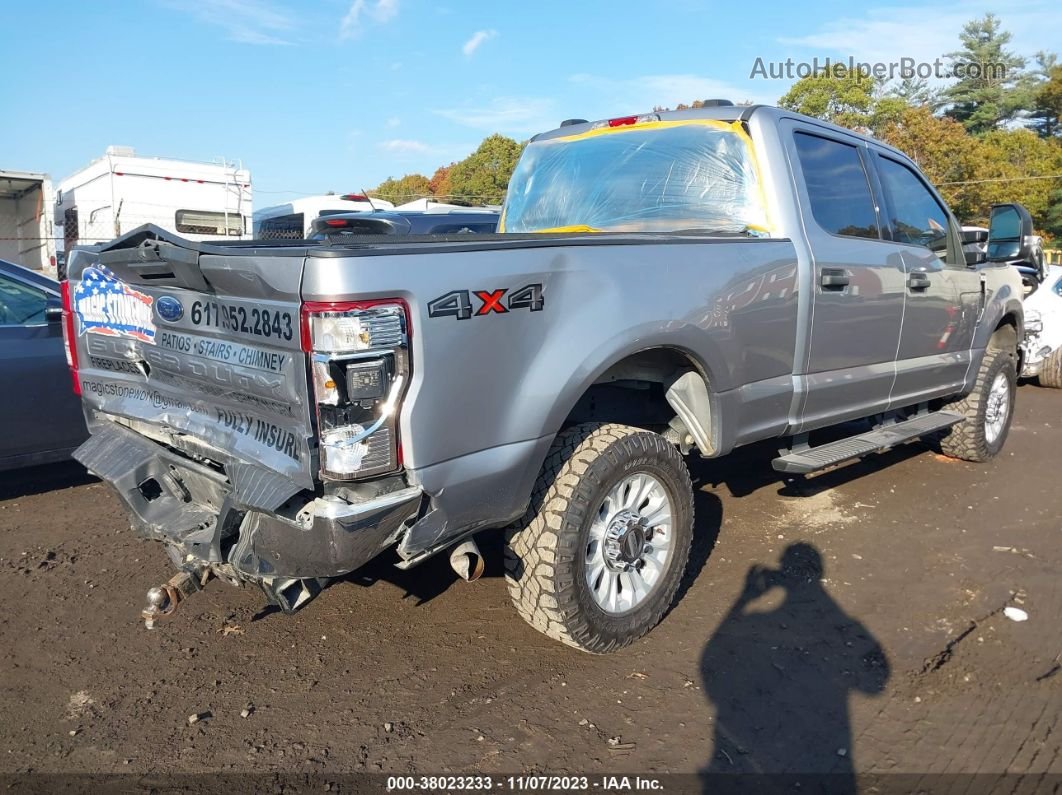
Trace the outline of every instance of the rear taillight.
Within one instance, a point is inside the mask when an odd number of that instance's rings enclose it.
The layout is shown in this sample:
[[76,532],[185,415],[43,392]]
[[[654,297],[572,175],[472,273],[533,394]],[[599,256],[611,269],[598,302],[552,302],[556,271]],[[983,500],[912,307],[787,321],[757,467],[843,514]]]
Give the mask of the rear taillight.
[[76,337],[69,282],[63,279],[60,286],[62,303],[62,327],[67,364],[70,369],[72,380],[73,390],[76,395],[81,395],[81,390],[78,373],[78,355],[76,345]]
[[308,354],[320,440],[320,473],[323,478],[334,480],[351,480],[397,471],[402,465],[398,432],[398,407],[410,376],[409,346],[410,328],[408,305],[400,298],[354,302],[307,302],[302,305],[301,332],[303,350]]

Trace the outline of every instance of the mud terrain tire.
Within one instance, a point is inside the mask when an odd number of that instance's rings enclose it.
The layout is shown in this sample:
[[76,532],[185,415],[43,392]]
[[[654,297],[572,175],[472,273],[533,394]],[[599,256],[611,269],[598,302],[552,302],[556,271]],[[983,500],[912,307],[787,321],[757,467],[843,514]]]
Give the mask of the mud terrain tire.
[[[998,454],[1005,442],[1012,422],[1017,378],[1016,357],[1013,351],[991,348],[986,351],[973,390],[963,398],[945,406],[945,410],[963,414],[964,419],[944,433],[940,440],[941,452],[951,457],[974,462],[984,462]],[[1002,379],[1006,388],[1005,399],[1000,392]],[[1002,422],[998,423],[1000,411],[1005,411]]]
[[[606,653],[628,645],[656,626],[670,606],[686,567],[692,538],[693,494],[689,473],[679,452],[658,434],[625,425],[588,423],[562,431],[555,440],[543,466],[525,516],[508,530],[505,557],[506,577],[511,598],[523,619],[548,636],[589,653]],[[640,603],[619,614],[607,612],[599,604],[588,581],[592,544],[591,525],[600,528],[608,498],[631,477],[647,475],[667,494],[671,520],[668,558]]]

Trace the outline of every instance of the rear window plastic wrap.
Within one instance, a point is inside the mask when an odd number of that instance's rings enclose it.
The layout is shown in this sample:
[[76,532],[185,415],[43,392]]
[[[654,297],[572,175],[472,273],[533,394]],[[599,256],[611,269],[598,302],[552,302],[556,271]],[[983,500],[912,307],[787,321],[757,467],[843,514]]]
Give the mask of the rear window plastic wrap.
[[578,134],[529,143],[510,181],[501,228],[507,232],[677,231],[696,230],[768,235],[770,228],[751,141],[740,124],[701,119],[678,122],[651,122],[615,128],[599,128]]

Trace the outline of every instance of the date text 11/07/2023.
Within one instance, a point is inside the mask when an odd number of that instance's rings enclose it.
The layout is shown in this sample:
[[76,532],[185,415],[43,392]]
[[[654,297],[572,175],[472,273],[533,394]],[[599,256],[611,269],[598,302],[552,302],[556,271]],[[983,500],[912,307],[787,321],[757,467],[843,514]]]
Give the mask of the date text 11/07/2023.
[[490,776],[480,775],[443,775],[439,776],[388,776],[386,786],[387,792],[422,791],[440,792],[505,790],[510,791],[573,792],[594,792],[663,791],[664,785],[658,777],[598,775],[594,776],[576,775],[561,776],[535,775]]

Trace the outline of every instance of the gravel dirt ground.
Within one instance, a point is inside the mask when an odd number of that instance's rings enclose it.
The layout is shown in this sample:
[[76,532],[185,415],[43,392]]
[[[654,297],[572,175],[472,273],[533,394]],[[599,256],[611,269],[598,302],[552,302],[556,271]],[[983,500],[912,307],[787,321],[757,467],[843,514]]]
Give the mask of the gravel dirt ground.
[[[609,656],[590,657],[548,640],[517,618],[503,584],[499,543],[484,542],[488,574],[473,585],[458,581],[442,558],[403,573],[384,560],[333,586],[294,617],[267,610],[261,593],[214,582],[151,633],[139,621],[145,591],[172,574],[162,548],[134,539],[115,498],[74,464],[0,475],[0,773],[62,772],[147,773],[270,771],[296,772],[666,772],[815,771],[841,773],[1062,773],[1062,454],[1062,394],[1024,385],[1008,445],[1000,458],[984,466],[952,461],[917,443],[810,480],[787,481],[770,470],[771,446],[757,446],[720,461],[690,461],[698,494],[695,550],[683,597],[656,630],[637,644]],[[1026,611],[1026,622],[1007,618],[1006,606]]]

